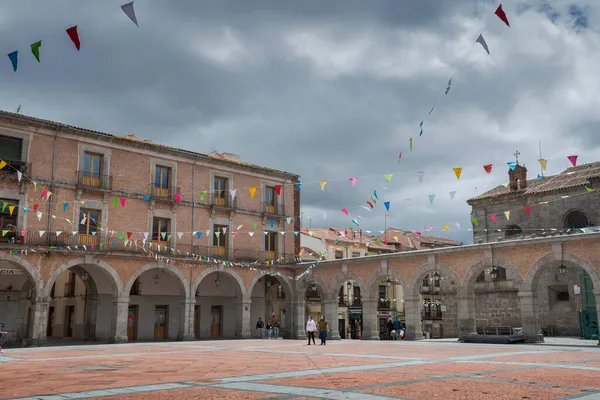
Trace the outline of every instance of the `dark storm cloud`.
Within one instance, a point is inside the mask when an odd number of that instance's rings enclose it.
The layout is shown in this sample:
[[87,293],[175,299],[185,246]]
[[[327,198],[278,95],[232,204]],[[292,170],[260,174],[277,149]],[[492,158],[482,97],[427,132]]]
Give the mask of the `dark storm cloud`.
[[[469,209],[464,200],[506,181],[506,163],[517,149],[535,177],[539,139],[543,141],[551,172],[557,172],[565,166],[566,152],[582,155],[582,162],[598,159],[597,110],[600,105],[592,88],[599,84],[595,69],[599,38],[593,29],[600,5],[589,1],[523,1],[514,6],[504,5],[512,25],[508,28],[492,14],[497,4],[490,0],[346,1],[203,1],[135,2],[140,28],[135,27],[120,10],[121,1],[84,2],[31,0],[1,3],[0,45],[5,54],[20,49],[19,71],[13,74],[8,59],[0,67],[3,75],[1,108],[13,111],[22,103],[23,113],[108,132],[129,134],[201,152],[226,151],[242,154],[243,160],[301,174],[303,182],[302,201],[305,218],[312,217],[312,226],[354,226],[350,220],[358,217],[362,228],[375,233],[384,228],[383,204],[370,212],[360,208],[375,190],[392,203],[387,226],[421,230],[434,225],[433,234],[440,234],[443,225],[461,224],[462,230],[443,235],[469,242]],[[78,23],[83,47],[77,53],[63,30]],[[41,63],[34,62],[28,45],[42,39]],[[482,30],[491,49],[490,57],[473,41]],[[423,137],[418,138],[419,124],[436,101],[434,113],[425,120]],[[495,173],[487,177],[481,165],[493,162]],[[464,167],[460,182],[453,176],[452,167]],[[454,80],[448,97],[443,94],[449,77]],[[418,182],[416,171],[427,171],[423,183]],[[414,137],[414,152],[409,153],[408,138]],[[324,192],[318,186],[323,178],[329,181]],[[391,184],[384,181],[385,173],[394,173]],[[353,189],[349,177],[361,178]],[[429,205],[428,194],[436,194],[435,202]],[[396,165],[399,151],[403,152],[402,164]],[[342,215],[341,207],[349,208],[350,216]],[[456,199],[448,196],[455,189]]]

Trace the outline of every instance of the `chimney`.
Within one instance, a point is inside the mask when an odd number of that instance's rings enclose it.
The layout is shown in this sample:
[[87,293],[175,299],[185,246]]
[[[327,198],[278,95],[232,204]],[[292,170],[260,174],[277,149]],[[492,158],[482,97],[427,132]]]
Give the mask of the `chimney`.
[[509,173],[509,187],[511,191],[523,190],[527,188],[527,171],[526,167],[521,165],[517,164],[514,170],[509,168],[508,175]]

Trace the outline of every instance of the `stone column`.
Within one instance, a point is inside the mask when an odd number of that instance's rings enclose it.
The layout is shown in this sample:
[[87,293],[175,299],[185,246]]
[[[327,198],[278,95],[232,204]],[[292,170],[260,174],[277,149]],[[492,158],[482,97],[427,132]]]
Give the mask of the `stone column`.
[[85,305],[84,331],[83,334],[84,340],[89,341],[94,341],[96,337],[97,307],[99,303],[98,295],[87,295],[86,299],[84,300],[86,304]]
[[[596,288],[595,291],[596,306],[597,314],[600,315],[600,288]],[[598,346],[600,346],[600,336],[599,334],[598,342]],[[597,286],[597,283],[596,284]]]
[[44,346],[46,343],[46,336],[48,321],[48,316],[49,298],[43,297],[37,297],[32,303],[32,313],[33,311],[32,322],[33,325],[32,330],[31,341],[27,345],[36,346]]
[[177,340],[189,341],[194,340],[194,306],[196,302],[195,298],[187,298],[180,301],[180,306],[179,331],[178,335]]
[[128,321],[128,311],[129,307],[130,299],[129,297],[120,297],[113,300],[114,308],[112,331],[112,335],[109,339],[109,343],[124,343],[128,341],[127,329]]
[[306,324],[307,316],[305,316],[305,310],[306,304],[304,299],[298,299],[296,302],[296,320],[295,322],[297,339],[305,340],[307,338],[306,333]]
[[368,299],[363,299],[362,306],[363,330],[361,333],[361,339],[366,340],[380,340],[379,333],[378,312],[378,299],[370,299],[366,298]]
[[522,322],[523,334],[527,339],[527,343],[539,343],[544,342],[543,336],[540,329],[538,317],[536,316],[535,305],[535,293],[532,291],[519,291],[518,294],[520,301],[520,305]]
[[241,300],[238,306],[238,324],[240,324],[240,333],[242,339],[249,339],[252,337],[251,314],[251,306],[252,300],[248,299],[243,299],[245,300]]
[[422,306],[420,296],[408,293],[404,295],[405,315],[406,322],[405,331],[405,336],[406,340],[420,340],[424,338],[422,330],[421,312]]
[[329,329],[328,336],[327,340],[341,340],[339,329],[338,318],[338,305],[336,300],[332,299],[324,300],[323,307],[323,313],[328,322]]
[[469,294],[459,293],[456,298],[457,302],[457,312],[459,336],[459,341],[470,335],[477,334],[476,328],[475,307],[475,296],[473,293]]

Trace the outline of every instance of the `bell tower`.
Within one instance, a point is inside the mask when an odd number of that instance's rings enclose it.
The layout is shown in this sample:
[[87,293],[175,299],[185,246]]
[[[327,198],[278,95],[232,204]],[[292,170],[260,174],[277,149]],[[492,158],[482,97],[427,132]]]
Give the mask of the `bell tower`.
[[508,172],[509,176],[509,185],[510,191],[514,191],[523,190],[527,188],[527,171],[526,167],[519,164],[518,157],[520,154],[519,150],[514,153],[516,160],[516,165],[514,169],[510,168]]

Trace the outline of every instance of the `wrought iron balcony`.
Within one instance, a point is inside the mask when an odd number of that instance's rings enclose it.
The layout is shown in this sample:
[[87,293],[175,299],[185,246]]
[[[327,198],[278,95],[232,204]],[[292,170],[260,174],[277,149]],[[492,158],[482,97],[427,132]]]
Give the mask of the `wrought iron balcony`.
[[232,199],[230,194],[228,190],[225,191],[212,193],[211,196],[211,205],[212,207],[228,209],[235,209],[237,206],[237,198]]
[[104,190],[112,190],[112,175],[107,175],[101,174],[88,171],[77,171],[77,185],[82,187],[89,188],[94,188]]
[[20,172],[25,175],[31,175],[31,164],[23,161],[7,160],[3,160],[7,164],[4,168],[0,169],[0,178],[5,177],[13,178],[17,178],[18,172]]
[[264,214],[277,216],[284,215],[283,211],[283,207],[282,204],[275,202],[274,204],[269,202],[263,202],[263,206],[262,209]]
[[158,199],[175,201],[175,194],[180,193],[180,188],[172,186],[164,187],[156,187],[155,183],[150,184],[150,193],[151,197]]

